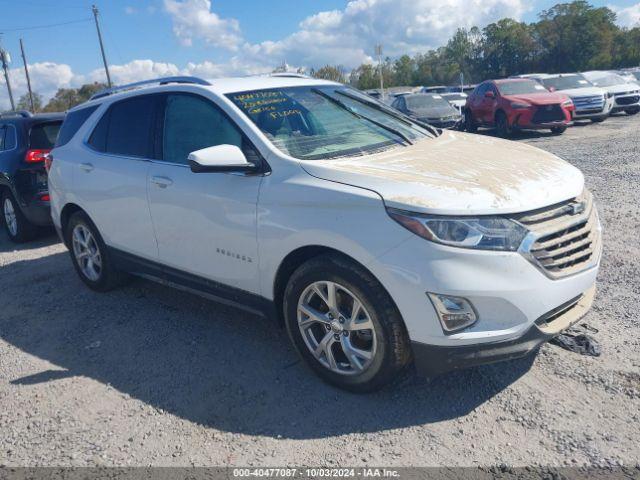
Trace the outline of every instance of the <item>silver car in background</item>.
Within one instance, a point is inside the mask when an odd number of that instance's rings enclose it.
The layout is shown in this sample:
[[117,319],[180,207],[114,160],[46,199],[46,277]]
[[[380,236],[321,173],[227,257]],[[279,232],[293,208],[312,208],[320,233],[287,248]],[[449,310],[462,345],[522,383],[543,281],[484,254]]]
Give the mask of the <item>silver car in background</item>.
[[614,99],[614,104],[611,113],[615,113],[623,111],[630,115],[634,115],[640,112],[640,85],[635,82],[630,82],[625,78],[618,74],[606,71],[591,71],[581,74],[596,86],[605,89]]

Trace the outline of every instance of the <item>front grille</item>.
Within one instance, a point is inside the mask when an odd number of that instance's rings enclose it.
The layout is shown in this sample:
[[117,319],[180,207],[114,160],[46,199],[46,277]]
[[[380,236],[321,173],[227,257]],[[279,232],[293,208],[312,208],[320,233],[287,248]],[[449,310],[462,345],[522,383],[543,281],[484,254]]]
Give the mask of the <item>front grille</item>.
[[604,108],[605,100],[603,95],[594,95],[596,96],[591,96],[573,97],[572,99],[578,113],[584,110],[594,111],[600,111]]
[[629,105],[637,103],[640,101],[640,96],[630,96],[626,97],[616,97],[616,104],[619,105]]
[[564,112],[559,104],[555,104],[549,105],[538,106],[536,111],[532,119],[532,122],[537,124],[550,122],[561,121],[565,119]]
[[573,274],[591,267],[597,262],[601,248],[601,233],[596,209],[593,204],[593,197],[586,189],[584,194],[577,198],[549,207],[513,217],[531,231],[531,240],[523,253],[549,276],[553,278],[558,278]]

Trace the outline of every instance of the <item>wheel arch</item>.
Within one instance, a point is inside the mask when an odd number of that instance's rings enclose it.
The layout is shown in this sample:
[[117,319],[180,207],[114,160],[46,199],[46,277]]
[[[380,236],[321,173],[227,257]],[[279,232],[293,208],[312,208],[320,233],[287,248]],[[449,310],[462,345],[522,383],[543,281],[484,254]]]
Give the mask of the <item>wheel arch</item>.
[[74,203],[67,203],[62,209],[60,215],[60,224],[62,235],[65,245],[69,248],[68,242],[65,234],[69,220],[73,214],[78,212],[82,212],[86,215],[87,213],[78,205]]
[[319,245],[307,245],[295,249],[285,256],[278,267],[273,284],[273,300],[277,321],[280,325],[284,325],[284,316],[283,307],[284,293],[291,275],[302,265],[306,262],[321,255],[330,254],[340,257],[344,260],[353,263],[373,277],[387,293],[389,297],[396,307],[395,301],[375,274],[361,262],[351,256],[344,253],[339,250],[330,247]]

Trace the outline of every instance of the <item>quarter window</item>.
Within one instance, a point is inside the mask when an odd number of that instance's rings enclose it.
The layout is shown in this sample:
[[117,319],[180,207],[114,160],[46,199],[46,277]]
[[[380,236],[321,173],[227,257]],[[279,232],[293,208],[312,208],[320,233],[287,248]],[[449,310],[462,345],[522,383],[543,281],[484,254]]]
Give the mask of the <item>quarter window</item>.
[[171,163],[184,164],[188,163],[187,157],[191,152],[208,147],[225,144],[234,145],[242,148],[243,138],[239,130],[226,116],[220,109],[205,99],[194,95],[172,94],[167,96],[164,118],[164,130],[162,148],[164,160]]
[[56,143],[56,147],[62,146],[69,142],[80,128],[94,111],[98,108],[98,104],[93,106],[74,111],[67,114],[59,133]]
[[6,125],[5,129],[4,150],[11,150],[17,147],[17,140],[16,129],[13,125]]
[[5,137],[6,127],[2,126],[1,128],[0,126],[0,151],[3,151],[4,149],[4,145]]

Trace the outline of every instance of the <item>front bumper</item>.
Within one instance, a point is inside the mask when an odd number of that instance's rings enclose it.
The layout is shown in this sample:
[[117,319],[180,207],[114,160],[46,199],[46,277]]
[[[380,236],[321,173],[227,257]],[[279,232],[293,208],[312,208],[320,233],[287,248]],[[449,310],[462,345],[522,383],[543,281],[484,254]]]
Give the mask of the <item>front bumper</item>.
[[431,345],[418,342],[412,342],[414,363],[419,374],[423,375],[432,376],[459,369],[521,358],[534,352],[544,343],[568,328],[582,318],[591,307],[595,294],[595,286],[593,286],[578,298],[556,308],[541,317],[523,333],[509,339],[493,342],[460,346],[451,346]]
[[628,110],[634,110],[640,108],[640,95],[635,94],[633,95],[615,95],[615,103],[612,112],[618,112]]

